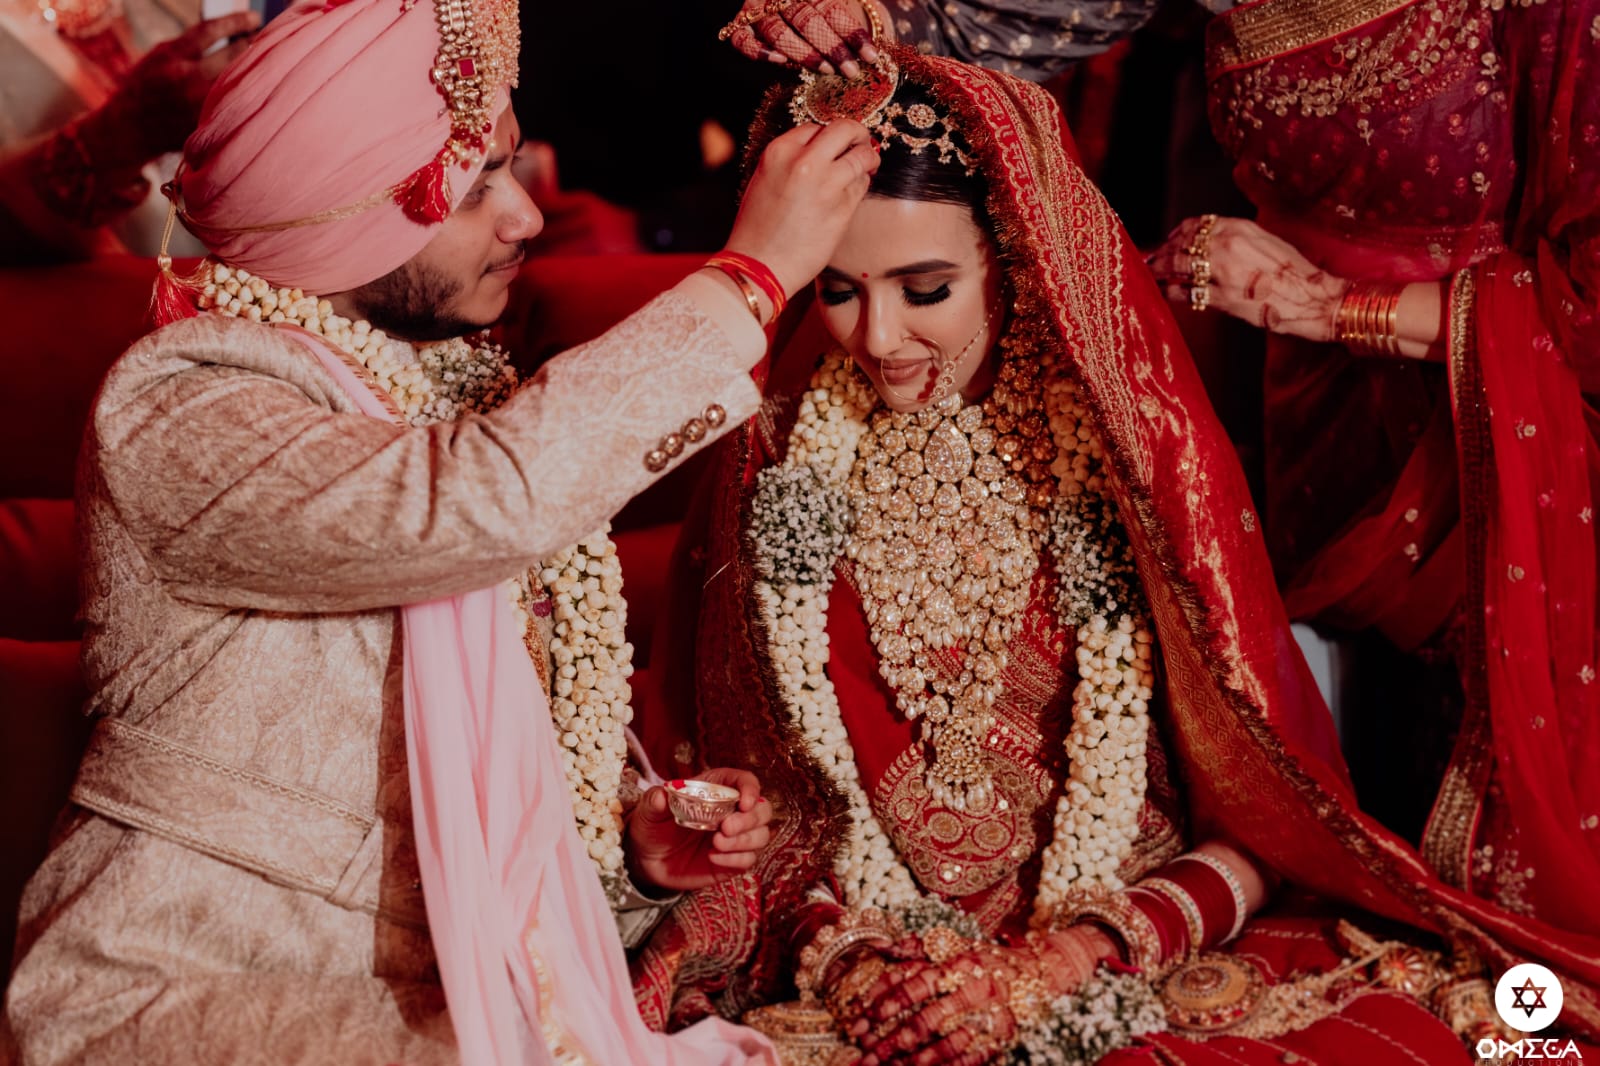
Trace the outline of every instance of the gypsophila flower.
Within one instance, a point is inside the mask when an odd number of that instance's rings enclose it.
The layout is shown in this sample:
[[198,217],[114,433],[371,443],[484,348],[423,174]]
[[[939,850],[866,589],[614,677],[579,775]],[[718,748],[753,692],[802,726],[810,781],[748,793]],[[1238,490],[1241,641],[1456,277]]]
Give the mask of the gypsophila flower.
[[1084,493],[1062,497],[1052,516],[1050,541],[1060,582],[1058,610],[1064,623],[1075,629],[1097,615],[1113,617],[1129,610],[1141,593],[1136,563],[1114,503],[1103,496]]
[[945,927],[965,938],[981,941],[986,939],[982,928],[977,919],[940,898],[934,897],[924,897],[892,908],[891,912],[908,934],[920,936],[938,927]]
[[827,581],[842,550],[849,526],[849,498],[841,486],[828,484],[809,463],[769,467],[761,471],[752,503],[750,528],[756,573],[772,585],[815,585]]
[[1165,1031],[1168,1025],[1161,1000],[1149,983],[1134,974],[1113,974],[1102,968],[1084,982],[1076,994],[1062,997],[1051,1004],[1051,1013],[1042,1021],[1023,1030],[1007,1061],[1015,1066],[1091,1066],[1109,1053],[1132,1044],[1137,1037]]

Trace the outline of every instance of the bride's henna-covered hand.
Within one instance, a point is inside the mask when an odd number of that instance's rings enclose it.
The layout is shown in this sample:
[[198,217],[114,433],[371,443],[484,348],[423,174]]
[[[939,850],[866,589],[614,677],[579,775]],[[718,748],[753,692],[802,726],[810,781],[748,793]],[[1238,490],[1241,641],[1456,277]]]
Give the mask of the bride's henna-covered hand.
[[[1017,947],[982,944],[941,964],[905,964],[884,974],[868,996],[870,1003],[864,1016],[846,1030],[865,1053],[861,1066],[887,1064],[979,1066],[1002,1054],[1016,1038],[1018,1022],[1012,1011],[1013,992],[1025,992],[1051,1000],[1074,990],[1114,948],[1109,938],[1094,928],[1074,927]],[[1018,982],[1035,982],[1032,990]]]
[[870,27],[861,5],[874,0],[747,0],[727,28],[727,39],[743,56],[783,64],[796,64],[827,73],[838,71],[851,78],[859,74],[859,61],[876,62],[878,55],[871,42]]
[[[181,150],[188,136],[194,131],[211,85],[226,67],[248,47],[248,35],[260,27],[260,15],[248,10],[196,23],[177,36],[153,46],[127,73],[118,89],[94,115],[93,124],[114,132],[120,147],[125,145],[131,162],[139,166],[162,154]],[[221,42],[229,42],[213,52],[209,49]]]
[[[1217,218],[1211,233],[1207,258],[1210,264],[1210,306],[1270,331],[1320,342],[1333,340],[1335,315],[1350,282],[1318,268],[1295,248],[1248,219]],[[1193,258],[1188,251],[1200,226],[1200,218],[1188,218],[1147,261],[1171,302],[1189,306]]]

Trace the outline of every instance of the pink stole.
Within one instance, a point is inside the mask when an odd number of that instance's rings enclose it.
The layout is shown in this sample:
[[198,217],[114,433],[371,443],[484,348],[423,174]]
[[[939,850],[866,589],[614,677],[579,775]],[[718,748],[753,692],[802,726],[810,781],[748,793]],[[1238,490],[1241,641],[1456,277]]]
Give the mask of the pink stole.
[[[777,1064],[775,1053],[761,1035],[713,1017],[671,1036],[649,1030],[637,1011],[623,947],[598,877],[577,828],[545,692],[528,653],[505,586],[500,585],[433,602],[402,607],[405,723],[416,840],[430,928],[462,1061],[469,1066],[584,1063],[594,1066]],[[374,390],[340,357],[300,330],[289,330],[310,348],[365,414],[396,421]]]

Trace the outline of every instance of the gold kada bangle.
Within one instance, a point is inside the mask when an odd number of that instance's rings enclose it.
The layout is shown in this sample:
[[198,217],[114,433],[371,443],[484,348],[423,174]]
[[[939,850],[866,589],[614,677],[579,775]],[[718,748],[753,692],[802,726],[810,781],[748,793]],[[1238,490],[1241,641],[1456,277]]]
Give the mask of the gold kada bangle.
[[1158,932],[1152,920],[1122,893],[1086,892],[1070,893],[1051,917],[1050,929],[1060,930],[1081,922],[1090,921],[1104,926],[1121,941],[1128,955],[1127,962],[1142,971],[1148,979],[1155,979],[1165,968]]
[[875,907],[844,914],[837,923],[821,929],[799,954],[799,966],[795,981],[803,999],[816,997],[821,988],[829,967],[852,947],[863,942],[892,943],[898,934],[893,919]]
[[1175,905],[1183,917],[1189,939],[1188,953],[1193,954],[1201,951],[1205,937],[1204,919],[1197,902],[1182,886],[1168,879],[1151,876],[1140,880],[1135,886],[1163,897]]
[[1214,214],[1201,215],[1199,226],[1185,252],[1190,256],[1190,292],[1191,308],[1196,311],[1206,311],[1210,301],[1211,266],[1209,259],[1209,248],[1212,232],[1218,220],[1218,216]]
[[884,39],[884,26],[873,0],[860,0],[870,31],[870,43],[875,46],[882,46]]

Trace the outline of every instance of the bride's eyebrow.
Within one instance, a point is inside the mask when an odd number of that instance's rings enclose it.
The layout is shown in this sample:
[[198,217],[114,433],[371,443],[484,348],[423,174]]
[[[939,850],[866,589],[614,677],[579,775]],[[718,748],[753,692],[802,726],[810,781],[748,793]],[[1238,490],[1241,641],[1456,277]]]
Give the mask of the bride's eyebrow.
[[[929,259],[893,268],[885,272],[883,276],[887,278],[895,278],[927,274],[956,269],[958,264],[940,259]],[[820,273],[821,277],[833,280],[850,281],[852,276],[833,267],[824,267]]]
[[892,278],[926,274],[955,269],[958,264],[940,259],[930,259],[921,261],[892,269],[886,272],[885,277]]

